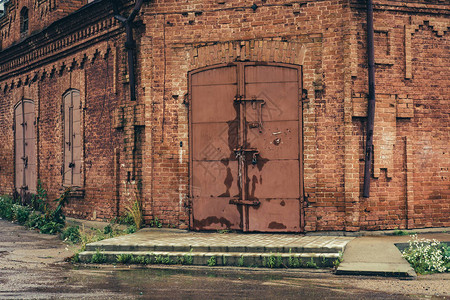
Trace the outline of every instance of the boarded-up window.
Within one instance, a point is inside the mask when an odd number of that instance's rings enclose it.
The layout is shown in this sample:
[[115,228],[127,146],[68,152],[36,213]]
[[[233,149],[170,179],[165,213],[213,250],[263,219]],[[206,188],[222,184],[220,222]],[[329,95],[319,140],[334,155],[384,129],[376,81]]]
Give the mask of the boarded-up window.
[[64,171],[63,182],[64,186],[81,186],[81,132],[81,117],[80,108],[81,104],[79,91],[75,90],[69,90],[63,97],[63,107],[64,129]]
[[35,194],[36,190],[36,151],[35,128],[35,118],[34,103],[33,101],[24,99],[15,106],[14,115],[14,120],[15,124],[14,128],[15,136],[15,187],[21,194],[30,192]]

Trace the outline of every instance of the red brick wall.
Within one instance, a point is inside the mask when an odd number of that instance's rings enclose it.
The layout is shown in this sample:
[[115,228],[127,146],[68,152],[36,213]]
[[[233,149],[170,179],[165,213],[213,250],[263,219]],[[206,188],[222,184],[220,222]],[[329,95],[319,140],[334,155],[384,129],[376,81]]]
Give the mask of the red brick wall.
[[138,18],[144,25],[134,30],[137,43],[137,102],[130,102],[126,57],[123,47],[124,35],[118,24],[106,15],[109,10],[96,7],[104,16],[95,19],[71,18],[74,33],[43,57],[50,62],[16,71],[13,66],[0,72],[0,193],[10,193],[14,180],[12,118],[13,106],[25,93],[36,99],[39,131],[39,176],[52,199],[61,192],[62,135],[61,106],[62,94],[70,87],[80,89],[83,106],[83,159],[84,198],[72,198],[66,211],[69,215],[94,219],[112,218],[127,205],[132,187],[140,186],[146,222],[156,217],[166,226],[185,228],[189,225],[189,152],[188,109],[184,101],[188,93],[187,72],[201,67],[238,60],[290,63],[302,66],[304,88],[309,92],[303,103],[303,140],[306,231],[382,229],[450,226],[448,129],[449,125],[449,58],[448,5],[438,1],[407,1],[404,7],[390,1],[375,1],[376,85],[375,153],[370,199],[362,198],[367,87],[365,5],[359,1],[311,1],[300,4],[282,0],[259,1],[255,11],[247,1],[172,1],[153,1],[144,5]]
[[[254,11],[244,1],[228,1],[224,4],[199,1],[192,4],[167,1],[144,8],[144,21],[147,25],[146,35],[151,38],[151,55],[157,59],[143,63],[143,85],[153,89],[145,96],[146,107],[151,106],[152,112],[146,130],[152,142],[146,145],[149,153],[153,154],[151,158],[144,157],[144,165],[154,166],[144,170],[144,182],[150,183],[153,177],[153,190],[146,189],[144,194],[147,201],[152,203],[153,213],[167,225],[181,223],[187,225],[188,215],[187,206],[188,176],[188,154],[187,107],[182,104],[183,96],[188,93],[186,72],[200,67],[235,60],[258,60],[258,51],[267,61],[290,62],[291,53],[281,54],[283,46],[300,45],[293,50],[293,56],[301,56],[301,45],[306,52],[303,62],[291,62],[303,64],[304,88],[308,90],[309,97],[304,105],[305,141],[305,187],[310,196],[310,205],[306,210],[307,230],[320,230],[343,229],[343,155],[343,106],[342,102],[343,92],[343,34],[345,6],[341,1],[311,2],[300,7],[285,6],[283,1],[276,1],[270,5],[262,5]],[[270,54],[271,47],[277,50]],[[184,145],[181,149],[180,142]]]
[[[360,198],[360,229],[380,229],[434,227],[450,226],[449,170],[450,158],[448,150],[449,106],[449,88],[450,76],[447,71],[450,65],[449,34],[447,30],[448,18],[433,9],[443,7],[429,5],[430,15],[418,16],[414,13],[385,10],[375,10],[374,22],[375,32],[376,91],[377,95],[374,142],[375,146],[374,173],[378,175],[371,181],[371,195],[369,199]],[[359,93],[367,94],[366,82],[367,77],[365,68],[359,68],[353,84],[354,108],[360,104]],[[355,15],[360,24],[359,31],[363,33],[358,37],[358,64],[363,65],[365,58],[364,12],[360,9]],[[354,112],[354,126],[357,130],[357,135],[365,136],[365,121],[357,108]],[[363,144],[360,139],[359,158],[364,160]],[[361,161],[359,175],[362,182],[363,164]]]

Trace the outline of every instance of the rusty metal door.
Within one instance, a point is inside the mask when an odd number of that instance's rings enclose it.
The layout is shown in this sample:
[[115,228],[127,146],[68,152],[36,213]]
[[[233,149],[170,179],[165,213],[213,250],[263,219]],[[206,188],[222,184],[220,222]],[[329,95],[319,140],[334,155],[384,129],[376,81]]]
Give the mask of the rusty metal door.
[[64,95],[63,107],[64,105],[64,180],[64,186],[81,186],[81,112],[80,108],[81,104],[79,91],[75,90],[71,90]]
[[14,126],[15,138],[15,186],[22,196],[25,193],[36,193],[36,147],[35,130],[36,124],[35,119],[34,102],[30,100],[24,99],[17,104],[15,108],[15,122]]
[[301,89],[301,68],[291,65],[246,63],[237,63],[199,70],[190,74],[190,99],[191,191],[192,210],[191,215],[191,228],[197,230],[233,229],[247,231],[298,232],[303,230],[302,221],[302,134],[300,93]]

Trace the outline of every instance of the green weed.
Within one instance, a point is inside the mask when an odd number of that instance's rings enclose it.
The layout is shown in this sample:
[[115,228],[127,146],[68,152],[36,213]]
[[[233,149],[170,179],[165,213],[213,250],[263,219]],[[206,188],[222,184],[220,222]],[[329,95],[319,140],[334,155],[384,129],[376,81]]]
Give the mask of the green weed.
[[315,263],[313,258],[311,257],[310,261],[307,261],[306,263],[306,267],[311,268],[318,268],[318,265]]
[[216,257],[214,256],[212,256],[208,259],[207,264],[207,265],[211,267],[212,266],[216,266],[217,262],[216,261]]
[[61,234],[61,238],[65,241],[67,241],[73,244],[78,244],[81,240],[81,236],[79,228],[79,226],[70,226],[63,230]]
[[157,217],[154,217],[150,222],[150,224],[149,222],[150,227],[160,228],[162,227],[162,223],[160,221]]
[[91,263],[103,264],[104,263],[107,261],[107,256],[102,253],[101,253],[99,249],[96,249],[96,253],[93,254],[91,259]]
[[245,262],[244,257],[245,256],[241,255],[238,260],[237,262],[237,266],[239,267],[243,267],[245,266]]
[[132,254],[118,254],[116,260],[117,262],[123,264],[127,264],[132,262],[134,258]]

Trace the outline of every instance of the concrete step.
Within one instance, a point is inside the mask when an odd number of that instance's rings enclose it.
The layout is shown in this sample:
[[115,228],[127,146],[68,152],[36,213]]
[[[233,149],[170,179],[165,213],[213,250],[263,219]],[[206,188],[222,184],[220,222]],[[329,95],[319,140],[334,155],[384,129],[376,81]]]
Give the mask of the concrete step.
[[272,266],[277,265],[281,267],[293,265],[300,267],[331,267],[344,251],[346,245],[354,237],[322,236],[307,236],[296,234],[254,234],[230,233],[226,234],[214,233],[191,232],[165,229],[143,229],[133,234],[117,237],[88,244],[85,252],[79,254],[80,259],[84,262],[97,262],[96,257],[111,263],[115,263],[126,258],[133,259],[139,263],[143,262],[148,264],[163,263],[169,264],[174,263],[185,264],[188,260],[190,264],[200,265],[259,266]]
[[345,247],[341,245],[325,245],[320,247],[311,245],[286,247],[274,246],[250,246],[238,245],[232,246],[214,245],[210,246],[198,245],[169,245],[171,244],[151,245],[123,244],[114,244],[97,242],[86,245],[86,251],[96,251],[98,248],[104,251],[127,252],[133,251],[142,252],[162,252],[166,251],[171,252],[212,252],[235,253],[336,253],[343,252]]
[[339,253],[310,253],[306,252],[298,253],[277,253],[243,252],[231,252],[169,251],[111,251],[99,249],[95,251],[85,251],[79,254],[80,261],[86,263],[121,263],[144,264],[173,264],[223,266],[257,267],[280,268],[305,268],[303,267],[317,268],[332,267],[335,261],[339,259]]

